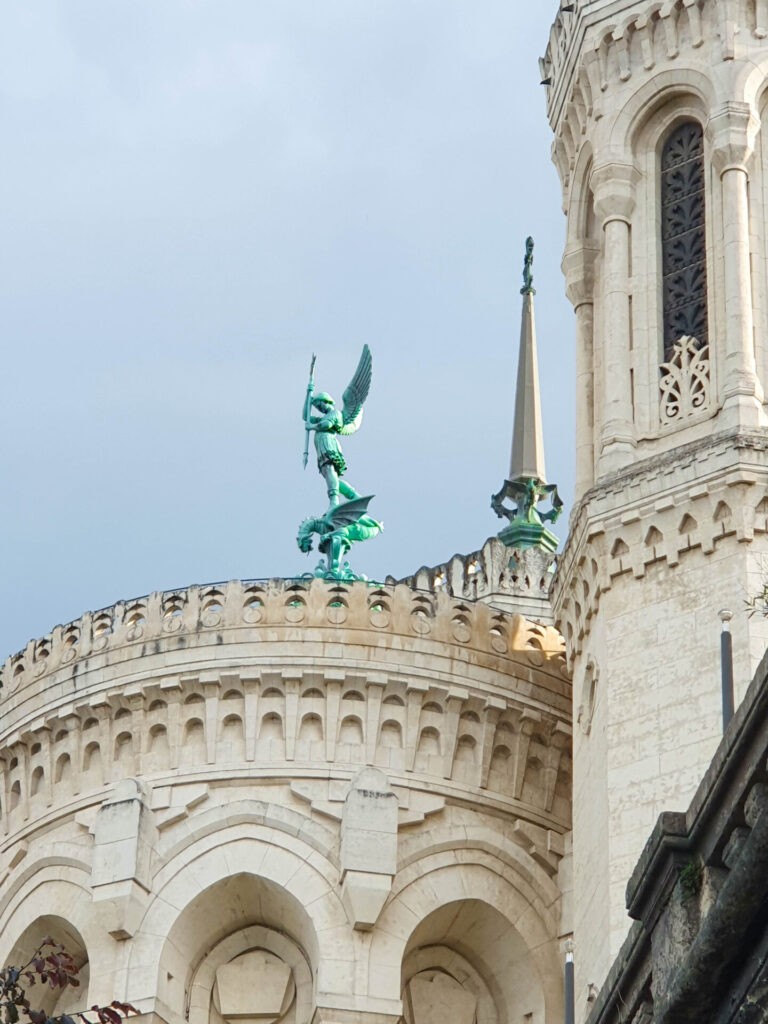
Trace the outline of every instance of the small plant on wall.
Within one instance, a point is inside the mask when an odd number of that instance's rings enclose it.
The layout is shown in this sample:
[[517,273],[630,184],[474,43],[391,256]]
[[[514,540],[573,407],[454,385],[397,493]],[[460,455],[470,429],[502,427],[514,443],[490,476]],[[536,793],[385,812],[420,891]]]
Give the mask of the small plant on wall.
[[703,872],[702,865],[695,861],[690,861],[682,870],[679,876],[679,880],[683,901],[689,900],[697,896],[701,889],[703,878]]
[[760,592],[745,602],[750,617],[759,614],[768,619],[768,579],[763,584]]
[[115,1000],[108,1006],[93,1005],[88,1012],[50,1016],[44,1010],[33,1009],[34,994],[30,997],[31,990],[38,985],[57,990],[79,986],[78,974],[79,968],[65,948],[50,938],[46,938],[35,951],[28,962],[22,966],[9,966],[0,971],[0,1024],[25,1024],[25,1019],[32,1024],[79,1024],[122,1024],[123,1018],[138,1012],[132,1005]]

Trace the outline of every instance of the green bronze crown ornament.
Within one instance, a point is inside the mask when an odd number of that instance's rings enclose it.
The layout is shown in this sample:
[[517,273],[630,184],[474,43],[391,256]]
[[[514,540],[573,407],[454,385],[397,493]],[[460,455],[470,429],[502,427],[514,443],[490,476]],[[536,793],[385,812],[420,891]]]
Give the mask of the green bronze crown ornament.
[[330,507],[322,517],[305,519],[300,526],[297,541],[300,550],[309,554],[313,545],[313,536],[317,534],[319,551],[324,555],[314,572],[314,577],[352,581],[365,578],[354,573],[347,562],[342,561],[354,543],[372,538],[382,531],[383,525],[368,515],[368,506],[373,496],[362,496],[343,478],[347,467],[338,437],[354,434],[361,425],[364,405],[369,393],[372,376],[372,357],[368,345],[364,345],[356,372],[343,394],[342,409],[337,409],[333,398],[325,392],[315,392],[314,373],[316,357],[312,357],[309,380],[303,410],[305,430],[304,467],[308,465],[310,436],[313,432],[318,470],[326,485]]

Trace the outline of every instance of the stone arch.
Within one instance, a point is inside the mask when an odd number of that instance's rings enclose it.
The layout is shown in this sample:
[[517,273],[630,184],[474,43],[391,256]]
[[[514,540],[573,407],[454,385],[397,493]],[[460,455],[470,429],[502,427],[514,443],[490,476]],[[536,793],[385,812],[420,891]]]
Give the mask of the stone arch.
[[283,740],[283,727],[282,716],[276,712],[273,711],[266,714],[262,717],[259,735],[259,739],[266,739]]
[[262,699],[277,699],[282,700],[284,695],[282,690],[275,686],[270,686],[263,691]]
[[170,746],[167,727],[161,723],[156,723],[150,727],[147,751],[144,760],[145,771],[157,771],[167,769],[170,762]]
[[34,1008],[45,1012],[47,1016],[57,1016],[87,1009],[90,974],[90,967],[86,945],[78,929],[62,916],[47,914],[38,917],[26,927],[16,940],[4,963],[17,967],[27,963],[34,952],[47,937],[62,945],[79,969],[78,977],[79,987],[53,990],[44,984],[38,984],[31,995]]
[[452,769],[451,778],[475,785],[479,784],[479,763],[478,758],[479,748],[475,737],[468,733],[463,733],[457,740]]
[[194,765],[206,761],[206,732],[204,720],[197,711],[192,716],[188,717],[183,726],[183,741],[180,753],[180,764],[185,765]]
[[572,183],[567,208],[567,238],[566,247],[582,244],[584,240],[590,238],[590,204],[594,205],[594,199],[590,185],[591,174],[593,163],[593,151],[590,143],[585,141],[579,152],[571,179]]
[[659,127],[658,134],[663,135],[671,126],[675,117],[698,116],[706,126],[710,112],[716,108],[717,101],[712,82],[708,75],[696,70],[688,68],[683,71],[676,69],[661,70],[644,81],[643,85],[632,94],[614,120],[612,138],[615,144],[612,148],[618,158],[631,163],[633,154],[637,152],[639,140],[654,115],[667,106],[671,112],[677,104],[681,109],[680,113],[671,115],[672,119],[666,127]]
[[731,87],[734,98],[748,104],[754,114],[758,113],[766,101],[768,94],[768,55],[761,58],[751,58],[749,63],[740,68],[736,78]]
[[[128,998],[134,989],[141,989],[148,968],[157,972],[157,997],[179,1011],[196,965],[215,943],[238,930],[254,924],[285,931],[303,951],[311,965],[317,987],[324,991],[352,991],[351,968],[355,958],[348,919],[337,892],[338,871],[324,855],[309,856],[319,848],[267,824],[254,824],[252,813],[248,822],[221,827],[225,821],[231,822],[235,808],[232,804],[206,816],[208,827],[199,835],[176,847],[153,881],[154,898],[139,928],[140,941],[132,944],[128,968]],[[350,977],[338,975],[337,959],[349,965]],[[333,951],[333,961],[329,964],[320,958],[320,949]]]
[[85,747],[83,755],[83,772],[86,773],[90,771],[101,773],[101,755],[100,744],[96,741],[90,741]]
[[428,726],[421,729],[419,740],[418,751],[425,754],[439,756],[441,752],[440,734],[438,729],[433,726]]
[[302,692],[301,697],[302,700],[323,700],[323,693],[321,689],[316,686],[311,686]]
[[30,781],[30,797],[33,797],[41,791],[44,780],[44,770],[42,766],[38,765],[32,773]]
[[732,510],[726,501],[720,500],[717,504],[713,514],[713,522],[728,523],[732,516]]
[[514,781],[512,752],[511,745],[504,743],[494,743],[492,755],[489,766],[488,781],[488,787],[491,791],[512,794]]
[[[611,132],[611,157],[632,167],[636,176],[632,187],[635,203],[634,226],[647,225],[647,230],[632,231],[631,244],[632,259],[645,262],[645,276],[635,287],[633,325],[636,353],[633,371],[634,388],[651,399],[640,403],[635,411],[637,427],[644,433],[655,434],[663,427],[684,427],[693,409],[705,413],[709,402],[691,407],[690,379],[684,378],[683,416],[660,385],[660,366],[682,357],[677,346],[681,338],[696,334],[697,348],[705,346],[709,330],[714,330],[719,315],[713,276],[717,257],[712,242],[718,227],[713,197],[716,191],[709,160],[710,140],[705,132],[711,112],[717,105],[709,77],[688,68],[654,73],[629,99],[614,120]],[[684,131],[685,123],[698,132],[703,155],[700,161],[704,200],[697,209],[701,217],[694,225],[700,232],[696,254],[704,274],[688,275],[681,272],[677,224],[683,211],[687,216],[691,204],[677,204],[668,186],[672,169],[664,166],[664,155],[676,133]],[[678,305],[673,299],[682,283],[690,293],[688,302]],[[707,351],[708,380],[716,376],[716,358]],[[681,325],[692,320],[696,330],[681,329]]]
[[230,827],[247,826],[249,835],[254,835],[254,828],[265,827],[278,833],[282,831],[294,836],[301,830],[304,845],[317,852],[328,866],[327,871],[330,878],[339,869],[335,853],[336,835],[320,824],[307,819],[304,815],[281,805],[276,805],[252,799],[244,799],[226,805],[226,815],[223,807],[214,807],[207,811],[200,811],[191,822],[188,835],[166,851],[166,863],[170,863],[178,857],[182,857],[191,844],[209,842],[208,837],[218,833],[225,818]]
[[338,738],[338,743],[353,746],[363,744],[364,729],[362,718],[356,714],[345,714],[339,725]]
[[382,724],[379,735],[379,746],[387,748],[403,749],[403,740],[402,727],[399,721],[392,719],[386,719]]
[[350,689],[345,692],[342,696],[342,700],[346,700],[356,702],[363,702],[364,698],[362,694],[359,690],[354,689]]
[[698,524],[695,518],[689,513],[685,513],[679,525],[678,532],[681,535],[689,535],[695,532],[698,528]]
[[54,783],[68,783],[70,779],[72,770],[71,765],[71,759],[68,753],[62,753],[57,759],[55,766]]
[[307,712],[302,717],[298,737],[299,741],[303,740],[308,742],[317,741],[319,742],[323,740],[323,726],[321,716],[315,712]]
[[289,893],[284,886],[249,871],[241,871],[218,879],[194,895],[182,908],[165,936],[159,962],[160,968],[157,986],[157,999],[181,1015],[190,1007],[194,978],[212,950],[237,934],[252,929],[283,933],[309,963],[311,955],[307,947],[317,948],[317,937],[302,900]]
[[[52,1006],[43,1006],[48,1012],[67,1013],[95,1002],[108,1003],[114,998],[114,968],[117,944],[102,928],[95,915],[89,887],[89,868],[73,857],[57,856],[38,859],[6,883],[0,908],[0,964],[15,964],[19,956],[34,950],[41,940],[49,935],[62,943],[73,956],[81,969],[81,987],[60,993],[51,992]],[[43,996],[42,986],[32,991],[34,996]],[[66,1001],[73,994],[77,999],[77,1005]],[[51,908],[56,908],[57,914],[51,914]]]
[[223,761],[236,761],[244,759],[245,753],[245,739],[244,724],[242,716],[236,712],[225,714],[220,724],[217,751],[217,757]]
[[[245,973],[254,988],[256,997],[263,994],[258,991],[258,982],[252,976],[253,965],[270,984],[272,1000],[281,1003],[281,1011],[286,1002],[290,1003],[286,1016],[279,1019],[294,1024],[309,1021],[312,1014],[312,978],[311,967],[301,949],[287,936],[281,932],[262,926],[249,926],[228,936],[213,947],[197,966],[192,977],[187,1005],[189,1024],[224,1024],[229,1018],[225,1015],[222,1003],[222,983],[237,986],[237,972]],[[235,978],[222,977],[221,967],[230,970],[235,967]],[[253,1010],[267,1011],[270,1006],[254,1001]],[[276,966],[284,978],[269,976],[269,969]],[[239,992],[225,993],[223,998],[238,1001]],[[242,1004],[231,1009],[248,1010]],[[255,965],[248,963],[249,959],[257,961]],[[280,993],[281,980],[284,987]]]
[[115,762],[120,762],[127,761],[133,756],[133,736],[130,731],[124,730],[117,735],[114,745],[114,758]]
[[629,553],[629,547],[623,539],[621,537],[617,538],[612,546],[610,554],[614,558],[619,558]]
[[[559,921],[553,911],[557,893],[556,886],[540,871],[520,872],[516,863],[468,844],[459,856],[455,849],[445,848],[439,853],[432,852],[411,862],[398,876],[396,890],[380,917],[373,935],[369,962],[368,993],[373,998],[392,999],[400,996],[399,988],[394,991],[392,972],[383,969],[385,964],[393,964],[397,955],[404,968],[412,950],[439,941],[448,921],[457,918],[456,912],[476,911],[479,906],[497,914],[505,932],[505,941],[491,943],[511,957],[510,962],[523,967],[536,981],[541,1019],[548,1024],[560,1020],[563,1012],[561,970],[558,942]],[[466,956],[476,969],[480,967],[486,981],[499,978],[493,964],[489,966],[485,949],[473,949],[469,927],[454,946],[460,955]],[[518,862],[527,857],[523,851],[509,851]],[[472,893],[472,900],[456,899],[457,893]],[[506,1002],[510,1000],[508,987],[500,993]],[[500,1015],[501,1022],[512,1017]]]
[[458,899],[431,912],[418,924],[409,938],[402,964],[402,982],[406,1024],[430,1024],[445,1018],[445,1010],[451,1010],[451,1024],[474,1024],[481,1010],[483,1020],[500,1024],[516,1018],[544,1019],[544,992],[536,971],[531,971],[531,954],[523,938],[510,922],[494,907],[483,900]]
[[283,760],[286,754],[285,725],[281,711],[283,706],[281,701],[281,709],[277,710],[273,707],[263,712],[261,718],[256,745],[257,760]]
[[[417,1024],[430,1013],[435,1020],[455,1022],[467,1009],[475,1011],[475,1018],[485,1024],[500,1024],[493,997],[479,972],[453,948],[439,944],[433,944],[412,950],[405,958],[402,969],[403,1021],[407,1024]],[[469,1008],[465,1003],[469,995]],[[433,985],[437,991],[430,992]]]

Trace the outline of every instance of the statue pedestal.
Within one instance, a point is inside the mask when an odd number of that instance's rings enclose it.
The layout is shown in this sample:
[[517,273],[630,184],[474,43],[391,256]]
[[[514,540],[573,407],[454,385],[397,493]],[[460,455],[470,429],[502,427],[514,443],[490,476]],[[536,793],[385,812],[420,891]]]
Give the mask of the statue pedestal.
[[508,547],[523,550],[529,548],[537,547],[553,554],[558,549],[559,539],[541,523],[534,523],[520,519],[513,519],[507,527],[498,534],[500,540]]

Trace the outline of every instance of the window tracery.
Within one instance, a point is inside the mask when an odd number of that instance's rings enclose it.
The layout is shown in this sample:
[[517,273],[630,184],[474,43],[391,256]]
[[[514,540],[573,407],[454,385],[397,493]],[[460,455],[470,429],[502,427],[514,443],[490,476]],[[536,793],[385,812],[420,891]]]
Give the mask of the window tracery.
[[703,136],[701,125],[695,121],[687,121],[677,126],[669,135],[662,151],[661,174],[661,233],[663,288],[663,359],[660,366],[660,419],[662,427],[676,425],[708,409],[711,400],[707,308],[706,217]]
[[661,193],[664,361],[669,361],[674,357],[675,347],[682,337],[693,337],[701,348],[708,344],[707,299],[703,133],[700,123],[687,121],[674,128],[663,147],[661,170]]

